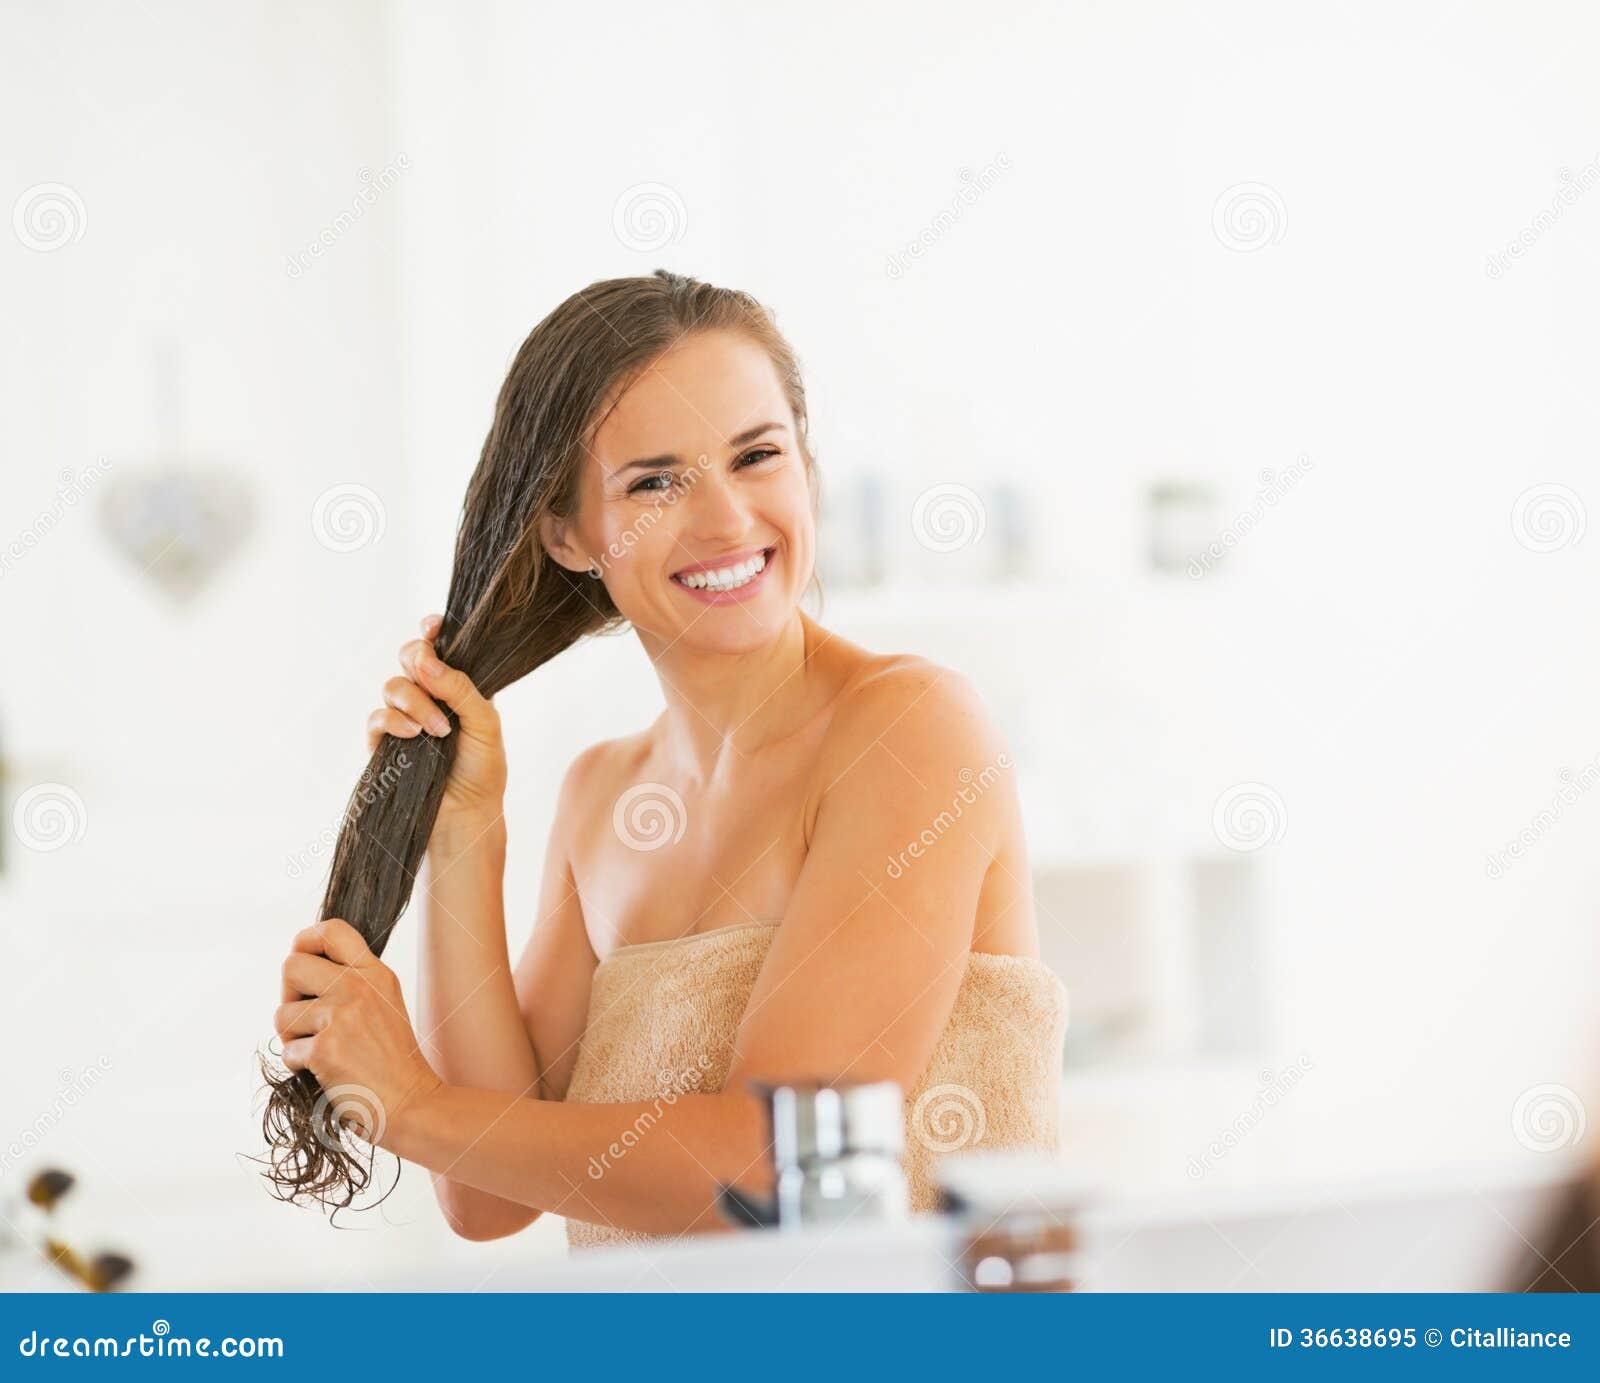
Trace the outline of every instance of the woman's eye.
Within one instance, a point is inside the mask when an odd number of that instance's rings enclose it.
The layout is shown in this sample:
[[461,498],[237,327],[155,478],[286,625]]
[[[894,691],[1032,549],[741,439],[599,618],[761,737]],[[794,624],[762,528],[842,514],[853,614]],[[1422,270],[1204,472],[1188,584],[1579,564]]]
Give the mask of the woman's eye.
[[[646,493],[662,493],[672,488],[677,482],[678,478],[675,472],[664,470],[636,482],[628,488],[627,494]],[[740,457],[735,469],[742,469],[749,465],[758,464],[781,453],[778,449],[770,447],[754,449]]]
[[[669,487],[675,480],[674,472],[662,471],[641,480],[629,487],[628,494],[643,492],[659,492]],[[664,485],[651,484],[655,481],[664,481]]]

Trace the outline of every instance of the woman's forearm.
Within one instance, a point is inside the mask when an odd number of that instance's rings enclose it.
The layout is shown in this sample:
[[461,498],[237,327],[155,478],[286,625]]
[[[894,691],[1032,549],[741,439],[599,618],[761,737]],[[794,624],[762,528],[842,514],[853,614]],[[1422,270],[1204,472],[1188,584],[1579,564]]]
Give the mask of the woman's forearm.
[[[485,822],[474,820],[440,821],[430,841],[424,878],[419,966],[418,1037],[424,1054],[442,1081],[521,1095],[537,1094],[538,1071],[534,1051],[516,999],[508,957],[503,898],[506,833],[503,818]],[[512,1233],[534,1219],[538,1212],[447,1177],[434,1181],[441,1206],[457,1232],[475,1239]]]
[[406,1104],[389,1123],[381,1142],[389,1151],[480,1192],[542,1211],[645,1234],[704,1233],[729,1227],[715,1206],[719,1182],[760,1194],[769,1186],[766,1115],[756,1098],[738,1093],[688,1094],[624,1104],[589,1104],[541,1100],[446,1083]]

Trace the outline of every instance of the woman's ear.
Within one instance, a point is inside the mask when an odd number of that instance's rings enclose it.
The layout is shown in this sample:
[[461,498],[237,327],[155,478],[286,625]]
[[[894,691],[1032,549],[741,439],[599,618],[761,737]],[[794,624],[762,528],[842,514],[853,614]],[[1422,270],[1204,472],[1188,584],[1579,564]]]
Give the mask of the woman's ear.
[[552,559],[570,571],[581,573],[591,569],[592,563],[572,541],[568,522],[550,513],[543,513],[538,518],[538,530],[541,543]]

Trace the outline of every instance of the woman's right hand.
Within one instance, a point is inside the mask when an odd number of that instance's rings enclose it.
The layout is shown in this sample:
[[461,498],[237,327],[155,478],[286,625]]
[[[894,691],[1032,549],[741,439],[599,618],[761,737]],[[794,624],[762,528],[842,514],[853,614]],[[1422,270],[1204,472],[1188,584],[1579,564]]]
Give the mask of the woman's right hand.
[[460,737],[438,819],[476,820],[487,826],[500,818],[507,779],[507,771],[498,712],[491,702],[480,695],[468,676],[438,660],[432,645],[443,622],[439,615],[429,615],[421,621],[422,638],[409,641],[400,648],[399,661],[407,675],[390,679],[384,686],[384,706],[372,712],[367,721],[369,749],[375,749],[384,733],[400,738],[415,738],[425,730],[440,737],[453,733],[440,703],[457,713]]

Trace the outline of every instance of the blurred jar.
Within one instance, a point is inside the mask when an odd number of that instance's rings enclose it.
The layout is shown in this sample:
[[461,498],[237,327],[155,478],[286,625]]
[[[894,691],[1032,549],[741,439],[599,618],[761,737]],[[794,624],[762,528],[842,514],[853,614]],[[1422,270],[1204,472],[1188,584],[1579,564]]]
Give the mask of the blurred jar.
[[1079,1228],[1080,1215],[1093,1196],[1087,1183],[1066,1164],[1044,1154],[1002,1151],[957,1154],[942,1159],[937,1166],[942,1211],[951,1217],[956,1255],[954,1266],[959,1290],[990,1293],[1076,1291],[1083,1272]]
[[1212,486],[1194,480],[1158,482],[1150,487],[1147,497],[1149,530],[1149,561],[1155,571],[1177,574],[1187,572],[1192,578],[1202,576],[1213,560],[1207,553],[1216,540],[1220,523],[1218,497]]

